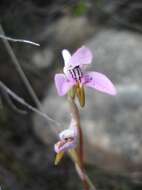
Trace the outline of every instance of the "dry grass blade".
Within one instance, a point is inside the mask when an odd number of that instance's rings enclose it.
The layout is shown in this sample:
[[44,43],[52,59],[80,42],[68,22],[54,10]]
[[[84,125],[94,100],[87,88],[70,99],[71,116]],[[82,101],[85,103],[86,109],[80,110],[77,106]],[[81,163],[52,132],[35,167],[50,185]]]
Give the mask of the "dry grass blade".
[[0,38],[10,41],[15,42],[20,42],[30,44],[36,46],[40,46],[40,44],[36,43],[35,42],[23,39],[17,39],[13,38],[3,35],[0,34]]
[[21,114],[24,114],[28,113],[24,110],[20,109],[16,106],[15,105],[11,99],[8,93],[2,88],[0,88],[1,94],[2,95],[2,99],[4,99],[10,108],[13,108],[11,109]]
[[8,94],[14,99],[18,102],[25,106],[30,110],[45,118],[46,120],[51,122],[58,127],[61,125],[49,116],[46,114],[40,111],[36,108],[27,103],[26,101],[17,95],[7,87],[4,83],[0,81],[0,89],[4,90],[7,94]]
[[[40,107],[40,102],[33,89],[27,78],[20,65],[10,45],[6,39],[2,39],[3,42],[9,54],[14,65],[22,80],[27,89],[35,103],[37,107]],[[1,24],[0,27],[0,31],[1,35],[5,36],[4,30],[3,29]]]

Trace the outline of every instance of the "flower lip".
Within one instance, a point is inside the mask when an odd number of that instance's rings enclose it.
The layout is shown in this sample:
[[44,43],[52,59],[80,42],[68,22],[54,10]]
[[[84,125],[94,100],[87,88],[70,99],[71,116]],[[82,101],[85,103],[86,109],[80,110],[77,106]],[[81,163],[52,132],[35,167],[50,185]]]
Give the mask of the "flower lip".
[[76,147],[76,140],[74,138],[70,137],[68,138],[66,138],[57,142],[54,147],[55,152],[57,153],[61,152],[65,152],[69,150],[70,149],[72,149]]
[[70,138],[65,138],[67,139],[61,140],[60,141],[56,143],[54,149],[55,147],[55,152],[57,153],[61,152],[65,152],[69,150],[70,149],[75,147],[74,139]]

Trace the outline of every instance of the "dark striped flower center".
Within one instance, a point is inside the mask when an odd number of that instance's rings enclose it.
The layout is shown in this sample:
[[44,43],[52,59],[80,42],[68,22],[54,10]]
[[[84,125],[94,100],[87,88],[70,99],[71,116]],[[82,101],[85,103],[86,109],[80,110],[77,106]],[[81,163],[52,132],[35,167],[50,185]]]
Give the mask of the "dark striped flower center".
[[83,75],[83,74],[80,67],[78,66],[74,67],[74,68],[69,70],[70,73],[73,79],[77,81],[81,81],[81,79]]

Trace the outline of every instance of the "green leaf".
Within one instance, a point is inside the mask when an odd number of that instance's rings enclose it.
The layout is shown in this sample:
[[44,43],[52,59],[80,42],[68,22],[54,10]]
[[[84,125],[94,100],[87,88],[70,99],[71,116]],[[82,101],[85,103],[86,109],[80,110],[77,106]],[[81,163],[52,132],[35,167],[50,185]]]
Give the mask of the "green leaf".
[[87,4],[85,2],[81,1],[74,7],[73,12],[73,14],[76,16],[80,16],[86,13],[88,9]]

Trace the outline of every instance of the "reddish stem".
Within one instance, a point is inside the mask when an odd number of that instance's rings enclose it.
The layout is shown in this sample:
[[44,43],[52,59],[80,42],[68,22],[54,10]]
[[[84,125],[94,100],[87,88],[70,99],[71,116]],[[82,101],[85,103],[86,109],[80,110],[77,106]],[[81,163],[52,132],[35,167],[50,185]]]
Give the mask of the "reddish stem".
[[[82,130],[80,126],[78,126],[79,138],[79,149],[78,153],[80,161],[80,165],[81,169],[83,172],[84,173],[85,173],[84,170],[85,170],[84,165],[84,154],[83,139],[83,134]],[[89,185],[86,179],[85,178],[82,180],[83,184],[84,190],[89,190]]]

